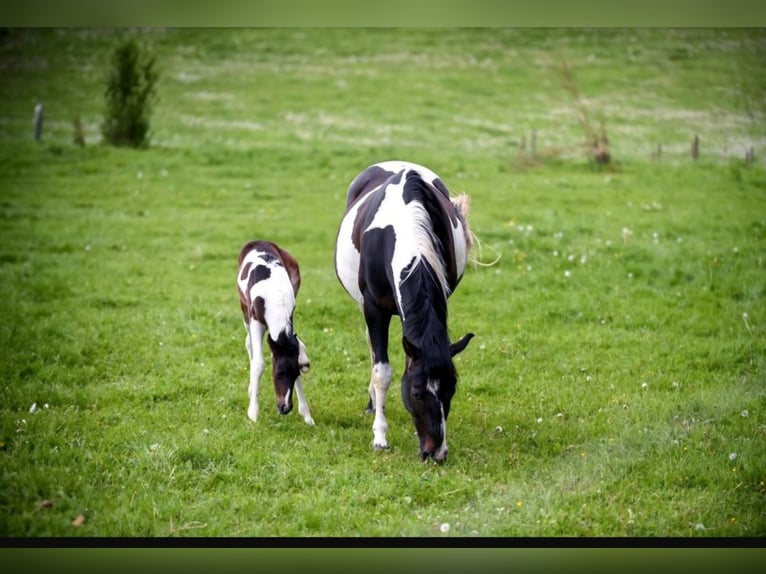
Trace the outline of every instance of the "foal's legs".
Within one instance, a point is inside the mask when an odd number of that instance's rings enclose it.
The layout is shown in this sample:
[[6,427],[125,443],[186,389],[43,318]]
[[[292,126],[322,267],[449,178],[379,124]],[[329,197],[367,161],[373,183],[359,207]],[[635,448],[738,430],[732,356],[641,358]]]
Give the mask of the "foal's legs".
[[248,391],[249,399],[249,404],[247,415],[251,420],[256,421],[259,413],[258,394],[259,381],[265,367],[263,356],[263,336],[267,328],[257,321],[252,319],[249,324],[245,324],[245,328],[247,332],[245,343],[248,353],[250,361],[250,374]]
[[300,376],[295,380],[294,387],[298,401],[298,411],[306,423],[313,426],[315,423],[310,413],[309,406],[304,394]]
[[[314,425],[315,423],[311,415],[307,401],[303,392],[301,379],[299,375],[294,384],[294,387],[298,401],[298,411],[308,425]],[[299,357],[298,359],[300,371],[304,374],[310,370],[310,361],[308,357],[305,345],[296,335],[299,345]]]
[[385,403],[392,376],[392,372],[387,353],[389,328],[391,315],[374,304],[365,302],[363,308],[367,329],[368,342],[370,347],[372,360],[371,379],[369,388],[371,401],[375,414],[373,425],[373,447],[377,449],[384,449],[389,447],[386,439],[387,423],[385,412]]

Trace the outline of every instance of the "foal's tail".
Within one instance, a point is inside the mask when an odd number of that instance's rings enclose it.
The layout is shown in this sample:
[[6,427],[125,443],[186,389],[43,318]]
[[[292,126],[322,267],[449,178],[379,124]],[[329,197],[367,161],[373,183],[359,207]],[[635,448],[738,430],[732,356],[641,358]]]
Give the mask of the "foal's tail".
[[[500,258],[500,254],[490,263],[483,263],[481,260],[482,244],[478,236],[474,234],[469,225],[468,220],[468,216],[470,209],[470,204],[471,200],[469,195],[463,193],[450,198],[451,203],[455,206],[462,218],[464,227],[466,244],[467,250],[469,254],[469,261],[475,265],[486,266],[491,266],[497,263]],[[478,257],[472,252],[475,245],[478,251]]]

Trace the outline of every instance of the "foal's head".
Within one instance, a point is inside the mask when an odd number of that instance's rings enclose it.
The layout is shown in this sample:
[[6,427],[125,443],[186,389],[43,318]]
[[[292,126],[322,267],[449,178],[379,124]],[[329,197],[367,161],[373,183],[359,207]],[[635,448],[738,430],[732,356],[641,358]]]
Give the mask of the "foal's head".
[[429,457],[440,463],[446,459],[447,454],[446,431],[446,423],[452,399],[456,390],[457,375],[452,358],[466,347],[474,335],[470,333],[449,346],[449,359],[433,366],[429,358],[424,358],[423,351],[403,337],[403,344],[406,355],[406,366],[402,381],[402,396],[405,407],[411,415],[419,438],[421,460],[425,460]]
[[280,413],[284,415],[288,414],[293,408],[292,394],[295,383],[301,373],[309,372],[310,363],[305,346],[295,333],[287,334],[285,330],[278,333],[277,340],[272,340],[270,332],[267,338],[272,355],[272,375],[277,402],[277,407]]

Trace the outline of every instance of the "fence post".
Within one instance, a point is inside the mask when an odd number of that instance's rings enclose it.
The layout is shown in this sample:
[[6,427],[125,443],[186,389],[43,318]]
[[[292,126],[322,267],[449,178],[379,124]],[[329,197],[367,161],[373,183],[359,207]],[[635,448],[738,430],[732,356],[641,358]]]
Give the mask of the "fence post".
[[695,135],[692,143],[691,152],[692,158],[696,161],[699,155],[699,136]]
[[34,113],[34,138],[36,142],[41,140],[43,124],[43,106],[40,102],[35,106]]

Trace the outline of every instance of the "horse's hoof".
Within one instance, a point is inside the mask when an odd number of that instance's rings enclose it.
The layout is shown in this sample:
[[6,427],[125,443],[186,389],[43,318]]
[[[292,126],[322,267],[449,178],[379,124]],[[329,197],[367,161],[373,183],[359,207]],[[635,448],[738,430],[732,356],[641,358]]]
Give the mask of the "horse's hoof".
[[387,450],[390,448],[388,444],[382,444],[384,445],[377,444],[373,444],[373,449],[379,451]]

